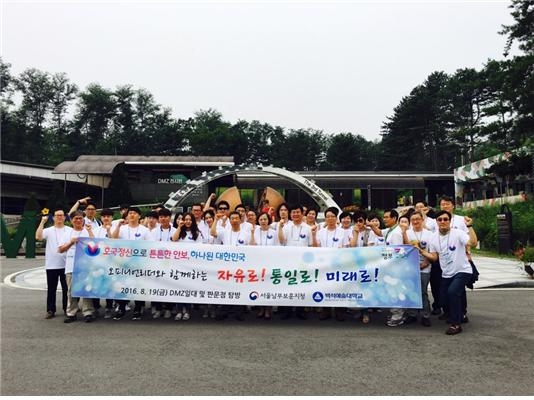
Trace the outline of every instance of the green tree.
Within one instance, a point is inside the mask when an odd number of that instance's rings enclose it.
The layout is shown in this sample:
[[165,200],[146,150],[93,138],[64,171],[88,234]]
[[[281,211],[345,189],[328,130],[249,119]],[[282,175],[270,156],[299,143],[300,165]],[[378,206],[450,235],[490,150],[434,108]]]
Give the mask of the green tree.
[[331,137],[328,142],[328,147],[326,151],[326,168],[338,171],[343,171],[358,170],[365,171],[374,169],[374,161],[372,156],[375,152],[375,144],[367,140],[360,135],[354,135],[351,133],[340,133]]
[[509,37],[505,48],[505,56],[508,55],[514,41],[519,42],[519,49],[523,50],[528,55],[534,55],[534,2],[531,0],[512,0],[512,4],[508,7],[512,9],[511,15],[514,17],[515,22],[513,24],[505,26],[503,24],[503,29],[500,33]]
[[73,124],[73,129],[69,137],[69,144],[74,150],[74,157],[83,154],[112,154],[117,153],[110,143],[109,139],[112,133],[116,106],[115,98],[112,91],[105,89],[101,85],[93,83],[88,86],[84,91],[79,94],[77,107],[78,109],[74,117]]

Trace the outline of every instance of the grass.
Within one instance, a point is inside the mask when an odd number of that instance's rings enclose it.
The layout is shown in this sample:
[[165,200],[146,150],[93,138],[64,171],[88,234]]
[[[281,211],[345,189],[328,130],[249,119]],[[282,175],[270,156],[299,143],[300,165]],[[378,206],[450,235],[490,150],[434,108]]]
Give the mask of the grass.
[[508,254],[501,254],[494,250],[483,249],[472,249],[472,254],[476,256],[492,257],[495,258],[513,260],[519,261],[511,252]]

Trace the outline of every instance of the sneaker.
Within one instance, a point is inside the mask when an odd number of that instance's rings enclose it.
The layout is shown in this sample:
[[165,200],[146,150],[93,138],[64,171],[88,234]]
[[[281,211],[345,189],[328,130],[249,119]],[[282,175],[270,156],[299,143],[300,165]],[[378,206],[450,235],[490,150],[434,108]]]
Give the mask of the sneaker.
[[186,311],[183,315],[182,320],[186,321],[190,319],[190,314],[187,312]]
[[155,311],[152,316],[154,320],[155,319],[159,319],[161,316],[161,311]]
[[134,311],[133,313],[132,320],[141,320],[142,318],[141,312],[139,311]]
[[113,317],[114,320],[120,320],[125,316],[125,312],[124,312],[119,309],[115,314]]
[[45,319],[50,319],[54,318],[55,314],[54,312],[48,311],[45,316]]
[[404,318],[400,318],[402,319],[391,319],[386,322],[387,326],[394,327],[403,325],[405,321]]
[[104,315],[104,319],[108,319],[112,318],[112,310],[108,308],[106,308],[105,311]]
[[431,322],[429,318],[422,317],[421,321],[421,325],[426,326],[424,327],[429,327],[431,326]]
[[86,315],[84,318],[84,322],[86,323],[90,323],[94,321],[94,319],[95,319],[93,315]]
[[171,318],[172,315],[170,310],[165,310],[163,316],[164,319],[168,319]]
[[66,323],[71,323],[76,321],[77,319],[77,317],[75,316],[67,316],[64,320],[63,322]]
[[125,306],[125,311],[130,311],[131,309],[131,308],[129,304],[128,302]]
[[467,316],[468,315],[463,315],[462,317],[462,321],[460,322],[464,323],[468,323],[469,321],[469,320]]
[[177,313],[174,319],[175,321],[179,321],[182,320],[183,314],[179,312],[180,313]]

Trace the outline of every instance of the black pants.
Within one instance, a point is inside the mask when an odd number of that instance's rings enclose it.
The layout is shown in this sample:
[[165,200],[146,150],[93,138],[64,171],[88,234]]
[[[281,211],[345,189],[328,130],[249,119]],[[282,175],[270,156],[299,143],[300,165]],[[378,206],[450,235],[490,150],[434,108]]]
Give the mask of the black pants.
[[66,280],[65,271],[64,267],[61,269],[46,269],[47,285],[47,312],[56,312],[56,293],[58,284],[58,280],[61,284],[62,292],[62,309],[65,311],[67,307],[68,296],[68,288]]
[[430,275],[430,285],[433,299],[432,308],[433,310],[441,308],[440,295],[440,289],[441,283],[442,271],[439,262],[432,263]]

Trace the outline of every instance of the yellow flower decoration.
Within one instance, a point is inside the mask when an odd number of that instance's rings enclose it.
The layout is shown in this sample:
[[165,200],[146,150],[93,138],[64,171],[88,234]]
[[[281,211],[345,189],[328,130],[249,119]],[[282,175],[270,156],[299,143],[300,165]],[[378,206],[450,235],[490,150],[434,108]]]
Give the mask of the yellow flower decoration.
[[48,208],[44,208],[41,210],[41,214],[44,216],[48,215],[49,214],[49,210]]

